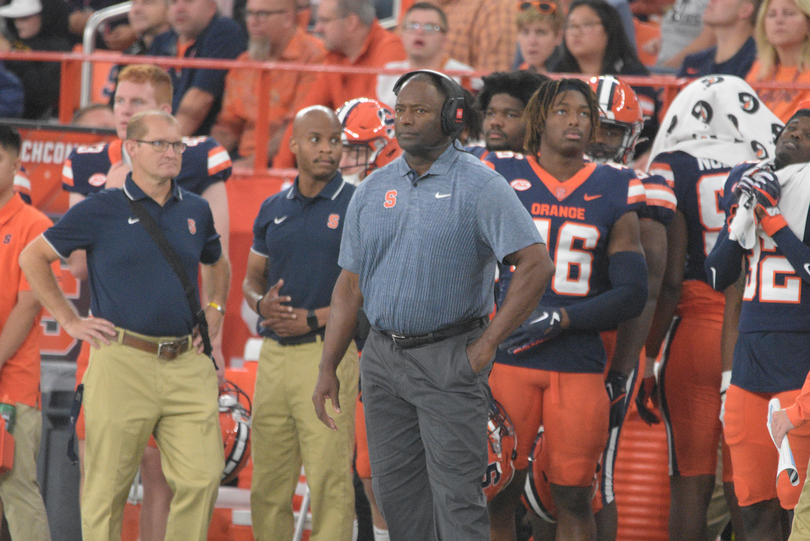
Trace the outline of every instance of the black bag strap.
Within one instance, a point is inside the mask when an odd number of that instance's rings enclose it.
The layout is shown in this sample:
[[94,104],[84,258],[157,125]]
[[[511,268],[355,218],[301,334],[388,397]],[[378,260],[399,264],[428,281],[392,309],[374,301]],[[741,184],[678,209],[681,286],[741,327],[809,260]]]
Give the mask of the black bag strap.
[[128,199],[132,211],[139,219],[143,226],[158,246],[169,264],[183,286],[190,308],[196,319],[201,337],[203,341],[204,353],[210,357],[216,369],[218,368],[212,353],[212,348],[208,331],[208,326],[204,311],[201,307],[195,288],[190,281],[176,252],[169,243],[159,226],[140,201]]

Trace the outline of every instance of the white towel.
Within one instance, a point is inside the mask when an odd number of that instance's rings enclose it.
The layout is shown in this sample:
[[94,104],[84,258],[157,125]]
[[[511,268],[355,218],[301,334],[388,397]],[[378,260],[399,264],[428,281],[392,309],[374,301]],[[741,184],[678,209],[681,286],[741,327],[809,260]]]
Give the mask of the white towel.
[[771,427],[773,412],[781,409],[781,404],[779,398],[774,398],[769,402],[767,422],[767,429],[779,452],[779,458],[777,472],[776,476],[777,480],[782,471],[787,471],[791,485],[796,487],[799,483],[799,475],[787,436],[783,438],[781,446],[777,445],[772,432]]

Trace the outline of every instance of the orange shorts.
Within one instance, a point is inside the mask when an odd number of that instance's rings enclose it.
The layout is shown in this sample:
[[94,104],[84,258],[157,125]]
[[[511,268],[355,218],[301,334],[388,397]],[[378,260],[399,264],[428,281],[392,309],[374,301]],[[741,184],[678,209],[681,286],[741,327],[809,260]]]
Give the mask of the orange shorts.
[[799,394],[800,389],[777,393],[754,393],[731,385],[727,392],[725,416],[725,438],[730,449],[734,470],[733,482],[740,507],[778,498],[783,509],[793,509],[798,501],[806,477],[808,460],[810,456],[810,423],[788,432],[788,437],[799,475],[799,485],[792,486],[784,471],[777,481],[778,453],[766,427],[768,404],[773,397],[779,398],[783,408],[792,405]]
[[609,403],[604,382],[604,376],[600,373],[562,373],[495,363],[489,378],[493,396],[502,406],[514,424],[517,442],[517,457],[514,462],[516,470],[527,469],[529,454],[541,424],[545,427],[544,445],[549,455],[549,481],[559,486],[591,486],[601,454],[607,441]]
[[[90,348],[89,342],[83,341],[79,354],[77,358],[76,377],[77,387],[81,382],[89,364]],[[85,440],[85,426],[84,408],[82,408],[77,418],[75,427],[77,439],[81,441]],[[151,447],[158,448],[153,435],[146,444]]]
[[[669,341],[662,355],[659,376],[661,399],[659,405],[668,436],[670,471],[671,475],[685,476],[715,475],[717,463],[717,450],[723,428],[719,419],[721,399],[720,390],[722,367],[720,344],[722,322],[688,317],[678,317],[671,328]],[[724,464],[724,479],[730,468],[730,464]]]
[[361,479],[369,479],[372,477],[371,472],[365,419],[364,410],[362,402],[362,392],[358,393],[355,414],[355,443],[356,447],[355,464],[355,470]]

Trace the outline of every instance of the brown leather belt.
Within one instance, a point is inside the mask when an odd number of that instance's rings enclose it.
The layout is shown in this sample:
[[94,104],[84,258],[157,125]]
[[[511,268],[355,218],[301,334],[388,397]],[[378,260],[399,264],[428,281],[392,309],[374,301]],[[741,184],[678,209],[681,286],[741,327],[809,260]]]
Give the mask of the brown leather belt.
[[[158,342],[154,342],[140,338],[124,330],[120,331],[116,330],[114,335],[116,340],[123,345],[148,353],[155,355],[160,358],[166,360],[173,360],[189,350],[192,344],[192,340],[190,336],[186,336],[175,340]],[[120,332],[124,335],[118,340]]]

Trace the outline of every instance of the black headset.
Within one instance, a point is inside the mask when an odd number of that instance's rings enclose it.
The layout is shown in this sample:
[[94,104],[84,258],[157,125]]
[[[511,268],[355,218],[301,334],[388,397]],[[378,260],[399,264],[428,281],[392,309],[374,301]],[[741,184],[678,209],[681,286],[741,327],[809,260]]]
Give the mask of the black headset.
[[448,97],[442,107],[441,114],[441,125],[442,131],[445,135],[449,135],[454,140],[460,135],[464,128],[464,94],[461,86],[453,79],[442,73],[431,70],[416,70],[403,75],[398,79],[393,88],[394,95],[398,95],[401,88],[408,80],[417,75],[424,74],[431,76],[440,83],[445,93]]

